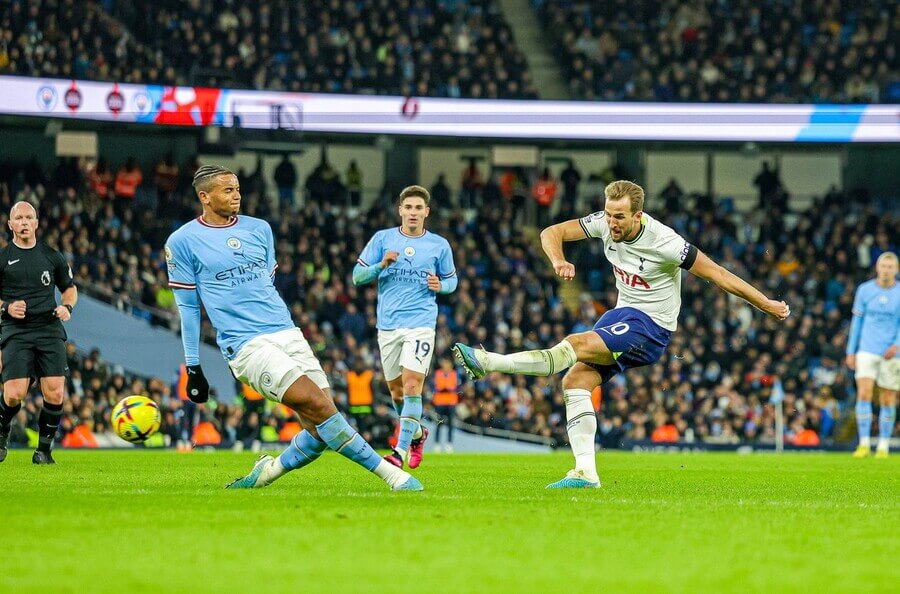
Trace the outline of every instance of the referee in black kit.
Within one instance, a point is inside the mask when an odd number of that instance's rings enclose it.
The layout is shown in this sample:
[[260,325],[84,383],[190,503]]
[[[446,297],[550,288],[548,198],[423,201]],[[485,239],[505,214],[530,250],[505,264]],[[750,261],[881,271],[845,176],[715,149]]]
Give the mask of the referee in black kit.
[[[51,455],[52,444],[60,422],[68,367],[65,346],[67,335],[61,323],[69,320],[78,297],[72,273],[63,255],[35,238],[38,224],[36,209],[28,202],[17,202],[10,211],[9,226],[13,233],[13,240],[0,251],[0,347],[2,351],[3,394],[0,398],[0,462],[5,461],[11,421],[19,411],[33,379],[39,379],[44,401],[39,418],[39,445],[32,458],[33,464],[56,464]],[[54,288],[62,291],[62,304],[57,307]]]

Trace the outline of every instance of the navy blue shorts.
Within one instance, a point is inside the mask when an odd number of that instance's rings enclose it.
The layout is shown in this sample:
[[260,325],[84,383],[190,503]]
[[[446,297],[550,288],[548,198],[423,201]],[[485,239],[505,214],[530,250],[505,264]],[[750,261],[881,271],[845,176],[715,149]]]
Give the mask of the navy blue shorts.
[[616,358],[613,365],[586,364],[601,373],[603,384],[617,374],[627,369],[649,365],[658,362],[670,340],[672,332],[659,326],[646,314],[632,307],[623,307],[607,311],[594,325],[593,330],[599,335]]

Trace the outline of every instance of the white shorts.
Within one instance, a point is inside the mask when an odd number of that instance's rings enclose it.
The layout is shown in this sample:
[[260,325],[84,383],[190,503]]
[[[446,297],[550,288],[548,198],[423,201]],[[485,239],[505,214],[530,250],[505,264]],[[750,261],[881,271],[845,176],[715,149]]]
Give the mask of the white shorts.
[[889,360],[885,360],[882,355],[864,352],[859,352],[856,356],[856,370],[855,374],[857,378],[861,378],[874,379],[879,387],[889,390],[900,391],[900,357],[896,356]]
[[378,341],[383,371],[386,379],[391,381],[399,377],[404,369],[427,375],[432,361],[435,338],[435,330],[431,328],[414,328],[410,329],[378,330]]
[[236,357],[228,363],[238,380],[249,385],[255,390],[270,400],[281,402],[285,392],[299,377],[306,376],[323,390],[329,388],[328,379],[299,327],[254,337],[243,346]]

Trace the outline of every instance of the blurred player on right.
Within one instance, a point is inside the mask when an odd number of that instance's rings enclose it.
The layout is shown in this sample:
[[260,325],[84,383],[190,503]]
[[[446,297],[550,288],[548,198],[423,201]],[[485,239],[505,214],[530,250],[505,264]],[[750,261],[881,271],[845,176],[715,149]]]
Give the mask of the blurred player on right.
[[856,416],[859,438],[859,444],[853,456],[857,458],[865,458],[871,454],[872,401],[874,386],[878,385],[880,392],[879,437],[875,458],[886,458],[889,453],[889,442],[896,419],[896,409],[898,394],[900,390],[900,309],[900,285],[897,281],[898,269],[898,256],[891,252],[885,252],[876,261],[876,278],[863,283],[857,289],[852,311],[853,315],[846,353],[846,365],[855,372],[857,388]]

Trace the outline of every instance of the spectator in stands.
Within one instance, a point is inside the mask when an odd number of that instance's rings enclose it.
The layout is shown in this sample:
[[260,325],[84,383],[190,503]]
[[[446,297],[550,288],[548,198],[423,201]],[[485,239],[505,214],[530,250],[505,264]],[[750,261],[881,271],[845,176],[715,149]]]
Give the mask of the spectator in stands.
[[778,168],[772,169],[768,161],[763,161],[762,170],[754,179],[753,184],[759,188],[759,197],[758,208],[764,212],[771,208],[781,187],[781,182]]
[[126,161],[120,168],[116,175],[115,182],[114,191],[116,199],[116,213],[121,217],[127,211],[131,209],[139,186],[143,181],[143,177],[142,172],[134,157],[129,156]]
[[363,174],[359,168],[355,159],[350,161],[348,168],[345,174],[345,183],[348,193],[350,206],[355,207],[361,206],[362,202]]
[[536,178],[532,186],[531,195],[537,206],[537,225],[542,228],[549,226],[551,217],[550,214],[558,189],[557,181],[552,175],[549,169],[545,167],[540,176]]
[[453,205],[451,201],[451,192],[449,187],[446,182],[446,176],[442,171],[438,176],[437,180],[430,190],[432,202],[440,208],[449,208]]
[[673,213],[679,211],[680,201],[685,194],[675,178],[671,178],[665,188],[660,193],[660,197],[664,200],[665,208],[667,213]]
[[175,193],[177,189],[179,176],[179,167],[174,161],[173,155],[170,151],[163,160],[157,163],[154,172],[154,181],[157,187],[157,216],[163,216],[164,213],[168,212],[175,199]]
[[274,170],[274,180],[278,190],[279,200],[279,206],[282,211],[289,210],[293,211],[295,207],[295,190],[298,180],[296,168],[290,160],[289,156],[286,152],[282,158],[282,160]]
[[477,159],[470,158],[468,164],[462,172],[461,181],[461,206],[464,208],[477,208],[481,205],[480,195],[483,185],[483,176],[477,164]]

